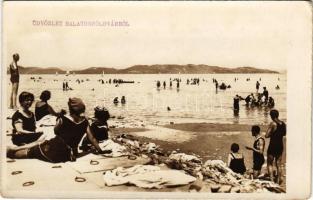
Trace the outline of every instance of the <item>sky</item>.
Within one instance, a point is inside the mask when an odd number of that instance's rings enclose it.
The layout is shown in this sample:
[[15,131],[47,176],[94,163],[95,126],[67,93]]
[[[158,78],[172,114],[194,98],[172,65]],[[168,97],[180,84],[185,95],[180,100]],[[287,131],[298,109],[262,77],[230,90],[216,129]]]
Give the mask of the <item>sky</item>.
[[[207,2],[30,2],[4,2],[3,29],[3,50],[4,65],[8,65],[12,60],[12,54],[20,53],[20,66],[57,67],[68,69],[80,69],[90,67],[104,67],[125,68],[139,64],[203,64],[226,67],[237,67],[248,66],[278,70],[284,70],[290,67],[297,67],[296,58],[311,49],[312,39],[311,6],[306,2],[226,2]],[[109,26],[65,26],[65,22],[93,21],[110,22],[113,21],[126,21],[130,25],[115,27]],[[61,21],[63,26],[35,25],[44,20],[53,21]]]

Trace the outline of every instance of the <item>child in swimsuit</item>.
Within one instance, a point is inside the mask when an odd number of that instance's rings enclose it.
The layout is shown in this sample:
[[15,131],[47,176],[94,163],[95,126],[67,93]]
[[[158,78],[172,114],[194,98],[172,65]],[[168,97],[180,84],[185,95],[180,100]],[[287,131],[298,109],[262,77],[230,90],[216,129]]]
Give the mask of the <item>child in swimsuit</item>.
[[246,149],[254,151],[253,152],[253,178],[258,178],[258,177],[260,174],[262,166],[264,163],[264,155],[263,155],[265,144],[265,139],[261,136],[260,131],[260,127],[255,125],[253,125],[251,130],[253,138],[254,137],[255,137],[255,141],[254,142],[253,147],[250,147],[246,146]]
[[246,169],[244,162],[244,158],[243,154],[239,153],[239,145],[237,143],[233,143],[231,146],[231,152],[228,156],[228,167],[233,171],[236,173],[243,174],[245,173]]

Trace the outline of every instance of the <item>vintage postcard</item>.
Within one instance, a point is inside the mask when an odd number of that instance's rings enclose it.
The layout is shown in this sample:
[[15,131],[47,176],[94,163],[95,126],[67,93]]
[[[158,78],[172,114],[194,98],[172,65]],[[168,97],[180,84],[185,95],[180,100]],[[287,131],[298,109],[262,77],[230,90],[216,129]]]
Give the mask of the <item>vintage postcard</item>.
[[6,198],[179,198],[240,199],[244,198],[297,199],[309,198],[311,194],[311,136],[312,74],[312,4],[306,1],[289,2],[273,1],[221,1],[138,2],[84,1],[4,1],[2,5],[1,132],[1,195]]

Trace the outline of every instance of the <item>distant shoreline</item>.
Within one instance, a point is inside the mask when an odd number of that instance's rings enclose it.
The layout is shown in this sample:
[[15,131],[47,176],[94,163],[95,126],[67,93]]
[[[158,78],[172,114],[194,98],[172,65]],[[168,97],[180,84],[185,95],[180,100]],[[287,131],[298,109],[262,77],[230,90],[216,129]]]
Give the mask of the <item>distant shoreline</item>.
[[64,70],[60,68],[54,67],[42,68],[44,67],[26,67],[20,66],[19,70],[21,74],[280,74],[280,72],[272,70],[255,68],[253,67],[244,67],[230,68],[214,66],[202,65],[195,65],[191,64],[185,65],[175,65],[169,64],[171,65],[135,65],[127,68],[121,69],[110,68],[104,67],[91,67],[79,70]]

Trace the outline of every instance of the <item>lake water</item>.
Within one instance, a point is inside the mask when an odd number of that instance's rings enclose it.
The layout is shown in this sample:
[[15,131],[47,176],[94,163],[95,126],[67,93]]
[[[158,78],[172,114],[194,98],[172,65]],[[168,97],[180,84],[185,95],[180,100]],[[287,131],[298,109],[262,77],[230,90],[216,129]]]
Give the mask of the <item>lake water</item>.
[[[126,117],[124,119],[141,120],[148,124],[176,122],[201,122],[224,123],[255,124],[266,124],[270,122],[269,109],[265,108],[246,108],[244,100],[240,102],[240,110],[238,116],[234,116],[233,109],[233,97],[237,94],[245,98],[248,94],[256,92],[255,85],[256,81],[261,77],[259,93],[263,91],[262,87],[266,86],[270,95],[275,99],[275,107],[280,113],[280,118],[286,121],[286,74],[179,74],[131,74],[111,75],[107,74],[105,75],[71,75],[67,76],[63,75],[21,75],[19,93],[23,91],[28,91],[34,94],[36,99],[39,99],[40,93],[44,90],[50,90],[52,94],[49,103],[57,110],[62,108],[67,109],[67,102],[69,97],[79,97],[85,102],[87,108],[86,113],[89,117],[93,115],[93,108],[97,105],[102,105],[107,107],[112,115]],[[135,81],[135,84],[121,84],[116,87],[116,84],[101,83],[98,79],[102,79],[106,82],[110,79],[122,79],[128,81]],[[220,90],[216,93],[215,86],[211,78],[217,79],[219,83],[225,82],[227,85],[231,85],[231,88],[224,91]],[[116,106],[112,103],[115,96],[121,98],[121,96],[125,96],[127,102],[124,106],[120,104]],[[186,79],[200,78],[200,85],[186,85]],[[179,78],[181,81],[179,90],[176,89],[176,81],[173,81],[172,89],[169,86],[169,79]],[[62,84],[64,80],[68,81],[69,85],[74,90],[62,91]],[[156,83],[157,79],[161,81],[161,89],[157,90]],[[78,79],[85,81],[79,84],[75,81]],[[166,81],[166,89],[163,89],[163,81]],[[280,85],[280,90],[275,89],[276,85]],[[171,111],[167,111],[167,107],[171,107]],[[234,81],[235,76],[240,80]],[[35,81],[30,78],[35,77]],[[245,80],[250,77],[250,81]]]

